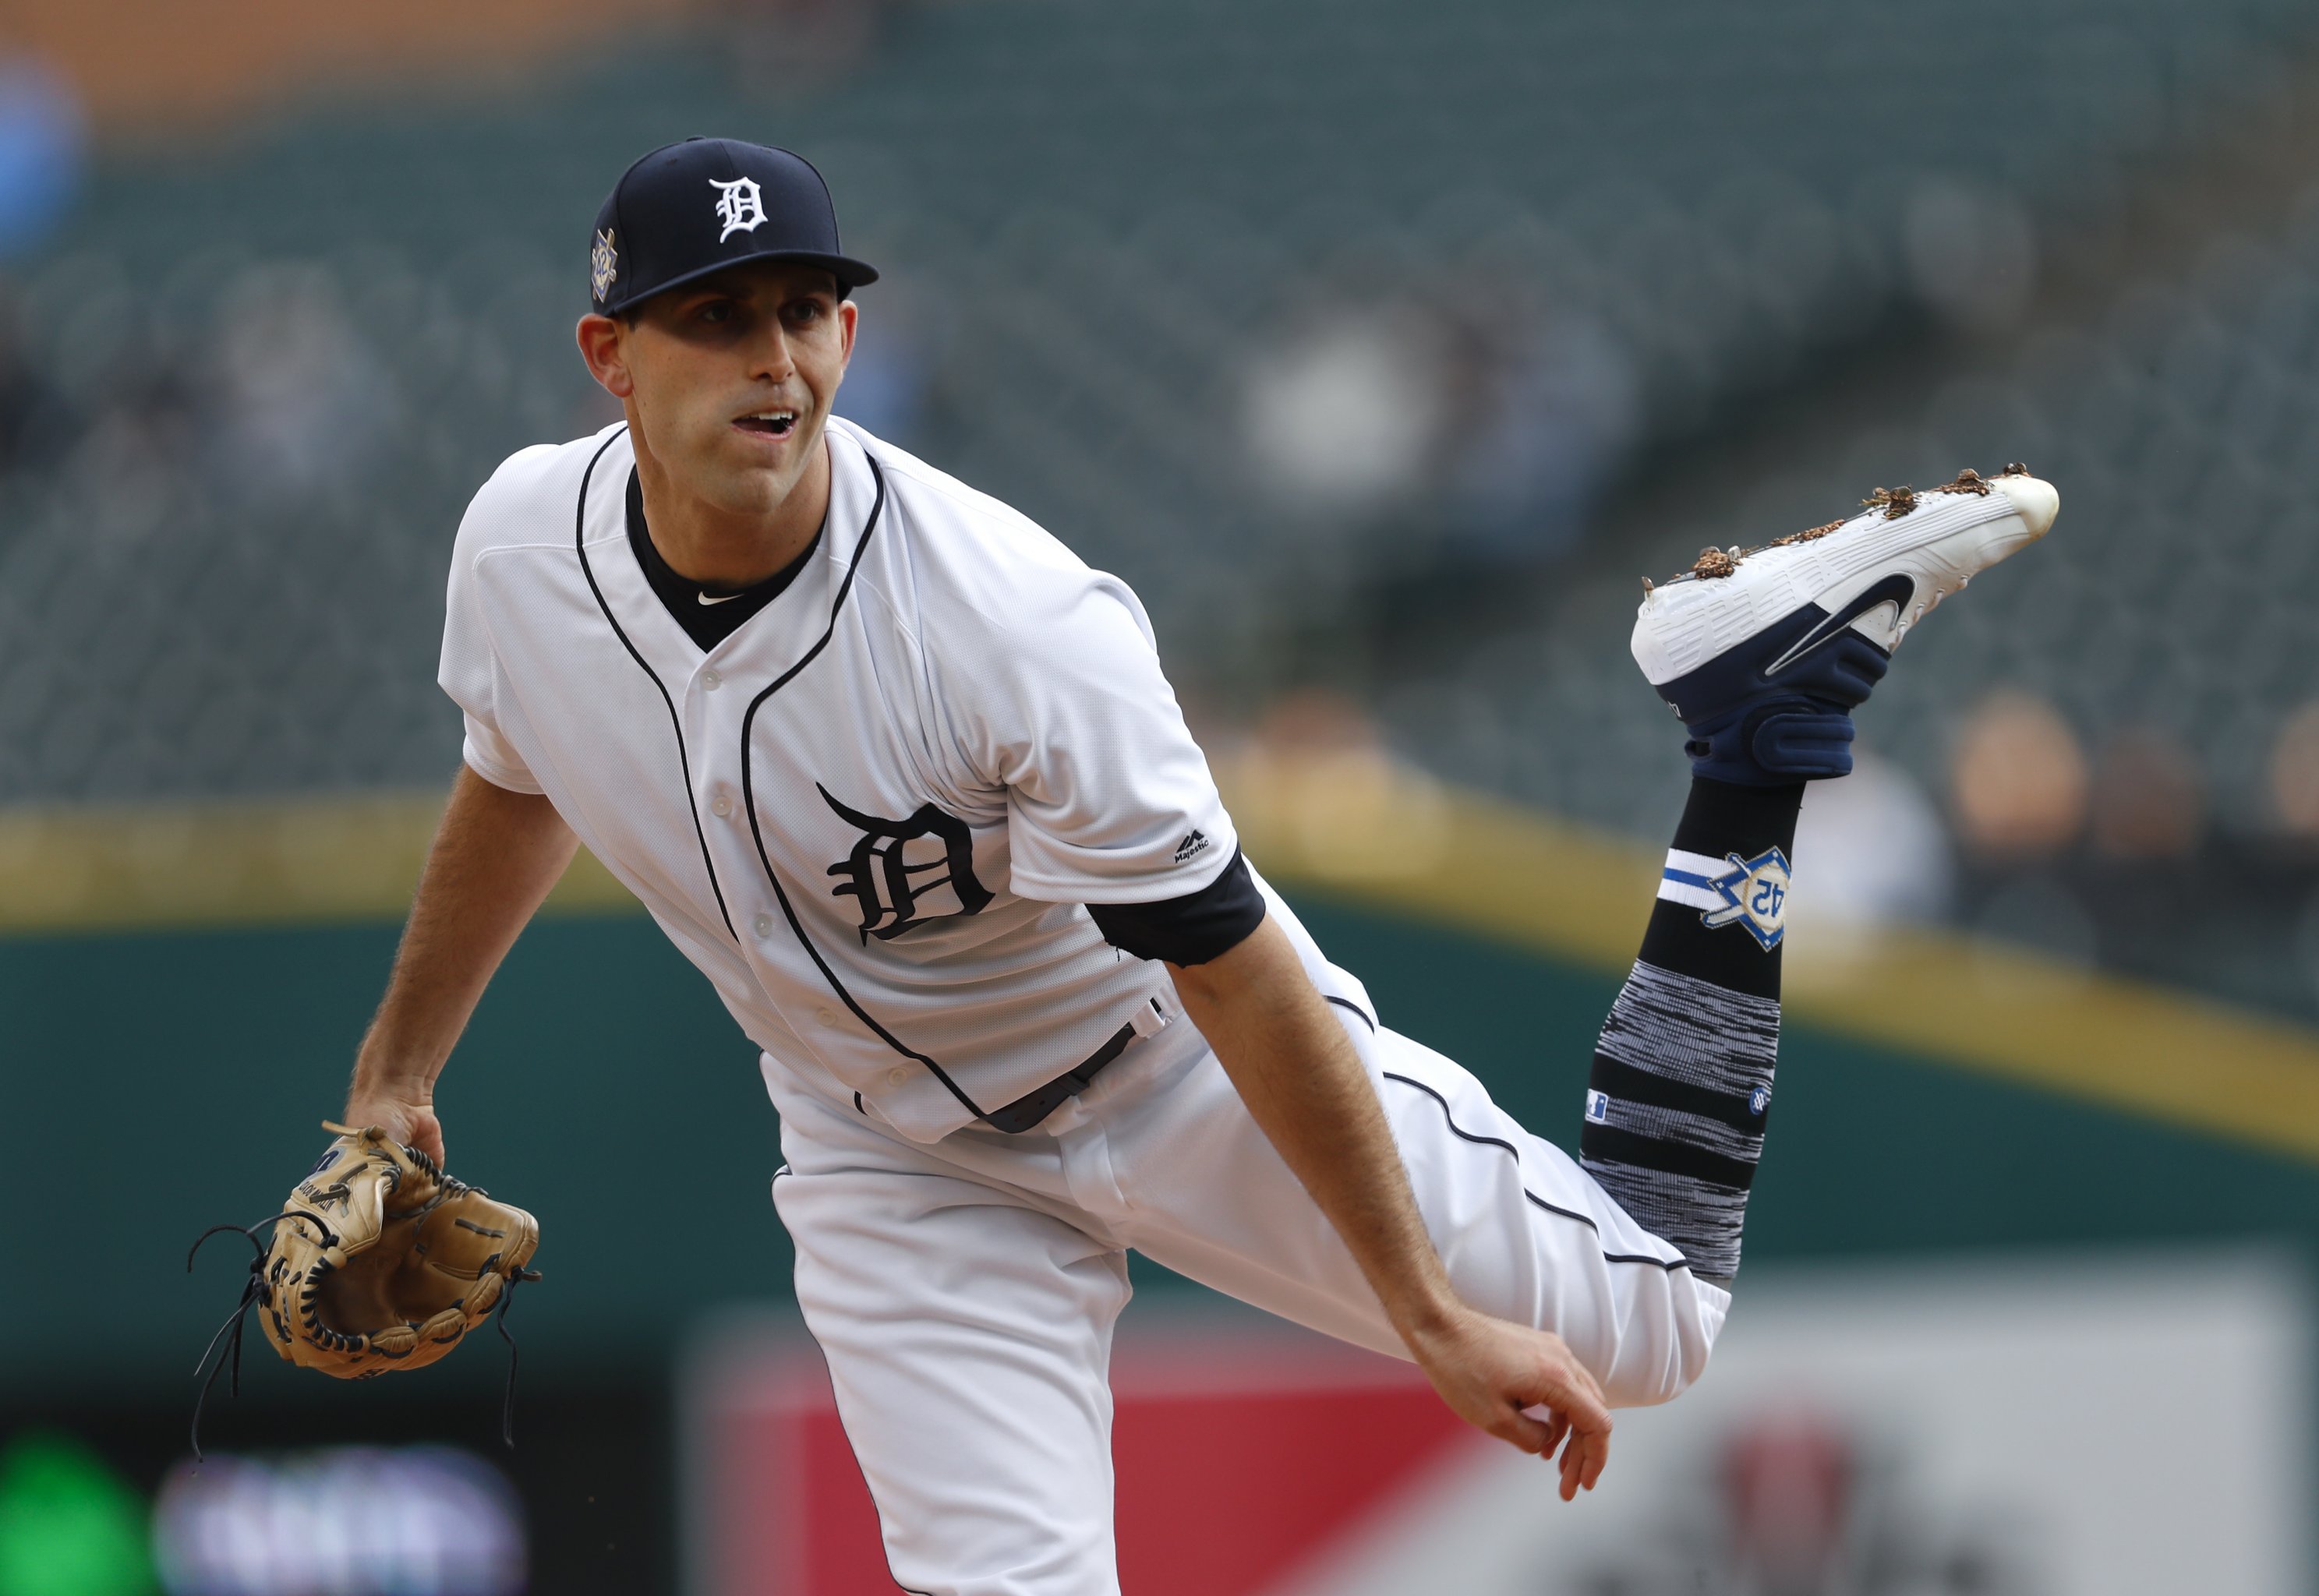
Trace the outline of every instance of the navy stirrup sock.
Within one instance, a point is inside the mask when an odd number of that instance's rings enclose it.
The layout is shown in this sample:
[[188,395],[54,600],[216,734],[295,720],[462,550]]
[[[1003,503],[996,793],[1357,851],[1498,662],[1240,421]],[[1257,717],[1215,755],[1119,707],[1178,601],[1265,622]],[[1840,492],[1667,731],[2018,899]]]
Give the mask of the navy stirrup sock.
[[1778,1041],[1780,967],[1791,855],[1803,786],[1737,785],[1698,776],[1671,849],[1641,953],[1604,1026],[1593,1059],[1581,1140],[1581,1164],[1638,1222],[1681,1249],[1697,1275],[1725,1284],[1737,1273],[1745,1210],[1767,1122]]

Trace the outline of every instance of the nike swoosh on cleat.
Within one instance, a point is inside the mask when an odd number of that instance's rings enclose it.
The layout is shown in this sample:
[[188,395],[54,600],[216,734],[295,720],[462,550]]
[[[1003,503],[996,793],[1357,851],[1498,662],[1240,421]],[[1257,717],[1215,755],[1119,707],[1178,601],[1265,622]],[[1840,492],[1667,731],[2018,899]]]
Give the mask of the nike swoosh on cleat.
[[1893,573],[1862,591],[1839,611],[1827,617],[1763,671],[1766,679],[1780,673],[1808,654],[1833,639],[1854,620],[1885,603],[1892,604],[1897,615],[1914,598],[1917,582],[1905,573]]
[[704,591],[695,593],[699,603],[705,607],[724,603],[741,597],[742,593],[732,593],[712,596]]

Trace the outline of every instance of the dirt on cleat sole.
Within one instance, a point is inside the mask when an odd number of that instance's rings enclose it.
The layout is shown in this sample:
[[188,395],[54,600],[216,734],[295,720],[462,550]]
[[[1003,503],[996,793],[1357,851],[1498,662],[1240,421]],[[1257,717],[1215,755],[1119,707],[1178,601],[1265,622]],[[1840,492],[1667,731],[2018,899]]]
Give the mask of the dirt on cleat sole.
[[[1823,538],[1848,525],[1849,519],[1839,519],[1772,539],[1754,547],[1705,548],[1689,571],[1672,578],[1670,582],[1724,579],[1735,574],[1741,561],[1765,549],[1784,547]],[[1917,509],[1922,495],[1909,486],[1877,488],[1861,502],[1866,512],[1881,511],[1884,520],[1899,519]],[[1950,482],[1928,491],[1943,494],[1967,494],[1986,498],[1995,490],[1996,481],[1967,466]],[[2026,477],[2031,473],[2026,464],[2012,461],[1998,473],[1998,478]],[[1648,578],[1644,578],[1646,594],[1656,590]]]

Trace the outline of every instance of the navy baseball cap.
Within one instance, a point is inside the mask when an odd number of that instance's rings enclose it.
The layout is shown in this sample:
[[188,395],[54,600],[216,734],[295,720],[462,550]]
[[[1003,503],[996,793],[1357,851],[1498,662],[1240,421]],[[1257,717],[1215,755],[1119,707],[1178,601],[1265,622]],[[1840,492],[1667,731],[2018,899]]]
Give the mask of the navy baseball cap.
[[730,140],[694,138],[654,150],[635,162],[617,183],[599,211],[591,254],[591,302],[598,313],[617,314],[657,293],[745,260],[796,261],[821,267],[835,276],[843,295],[879,279],[873,267],[843,254],[828,187],[812,164],[790,151]]

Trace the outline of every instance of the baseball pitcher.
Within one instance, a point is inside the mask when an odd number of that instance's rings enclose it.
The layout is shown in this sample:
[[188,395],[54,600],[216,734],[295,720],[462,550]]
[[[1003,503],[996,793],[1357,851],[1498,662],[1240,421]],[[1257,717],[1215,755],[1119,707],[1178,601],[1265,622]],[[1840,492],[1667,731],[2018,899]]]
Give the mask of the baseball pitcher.
[[1802,783],[1848,771],[1851,722],[1909,625],[1972,575],[2044,533],[2058,499],[2023,470],[1882,496],[1861,516],[1748,551],[1713,552],[1643,603],[1633,652],[1687,727],[1695,777],[1638,961],[1601,1034],[1574,1158],[1514,1123],[1458,1065],[1388,1027],[1355,976],[1332,965],[1242,851],[1133,593],[1017,512],[832,414],[874,269],[843,251],[825,182],[797,155],[727,140],[693,140],[648,153],[619,178],[595,221],[580,351],[626,419],[589,438],[517,452],[474,497],[456,540],[439,680],[465,713],[465,759],[341,1119],[443,1161],[434,1084],[492,973],[582,842],[637,896],[757,1045],[785,1156],[771,1195],[796,1244],[796,1290],[878,1509],[898,1583],[945,1596],[1088,1596],[1115,1591],[1106,1365],[1129,1251],[1326,1334],[1412,1360],[1466,1420],[1555,1465],[1564,1498],[1593,1485],[1608,1459],[1612,1407],[1668,1401],[1701,1375],[1729,1304],[1746,1207],[1772,1101],[1790,861]]

